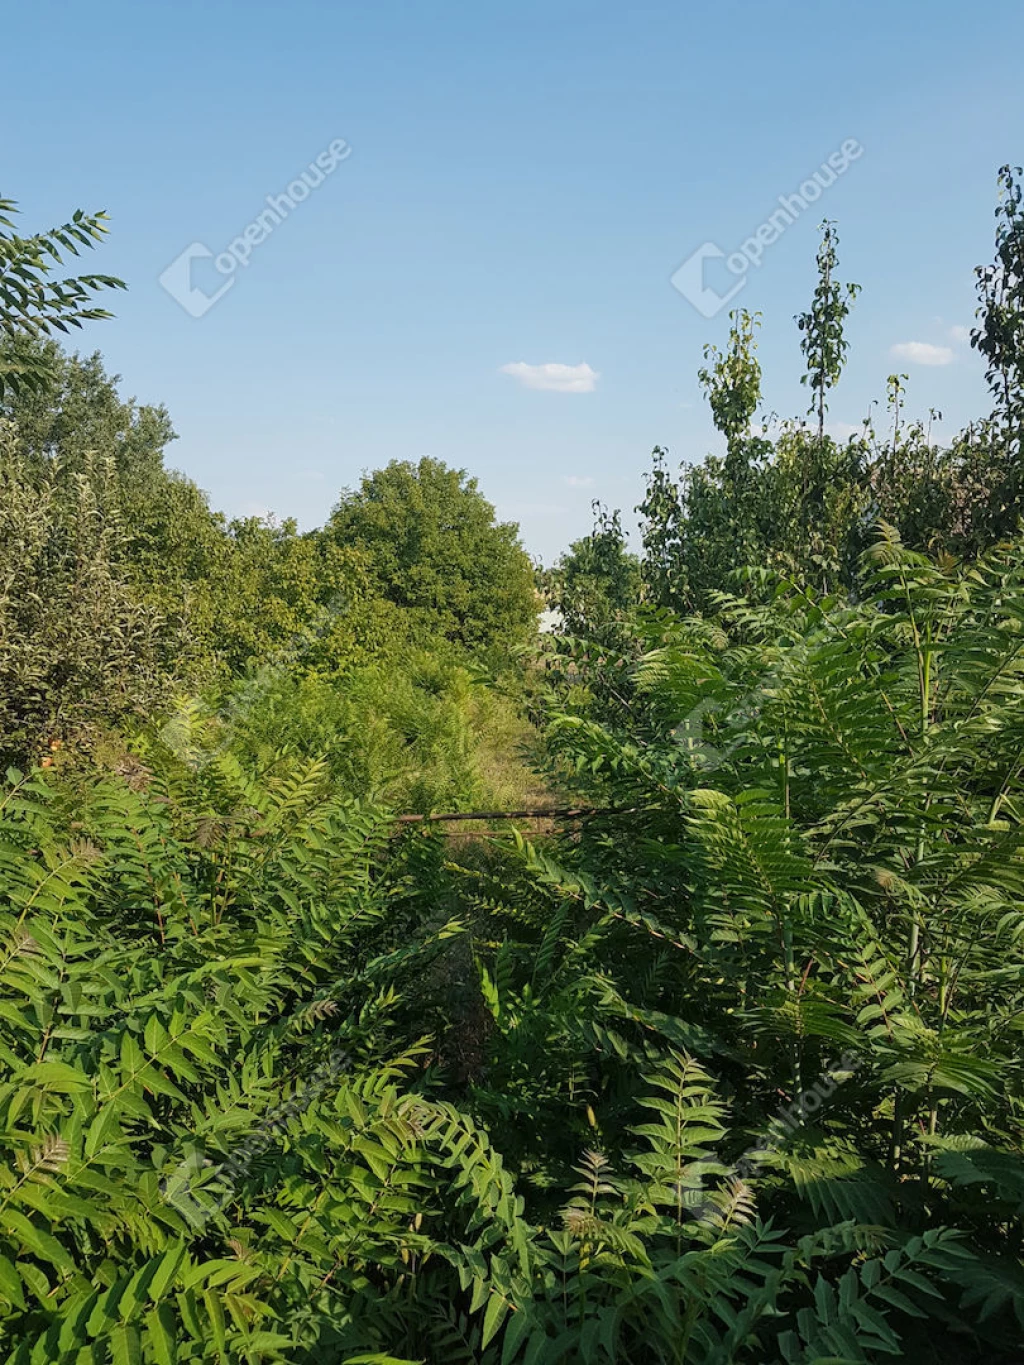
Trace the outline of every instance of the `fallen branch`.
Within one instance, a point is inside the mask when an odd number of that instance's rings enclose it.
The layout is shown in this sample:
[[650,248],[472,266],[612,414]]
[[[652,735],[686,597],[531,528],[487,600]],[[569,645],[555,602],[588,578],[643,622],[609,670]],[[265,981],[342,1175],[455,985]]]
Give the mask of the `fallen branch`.
[[489,820],[536,819],[574,819],[603,814],[630,814],[631,810],[610,808],[572,807],[568,808],[540,808],[506,811],[470,812],[459,812],[432,814],[405,814],[394,817],[395,823],[402,824]]

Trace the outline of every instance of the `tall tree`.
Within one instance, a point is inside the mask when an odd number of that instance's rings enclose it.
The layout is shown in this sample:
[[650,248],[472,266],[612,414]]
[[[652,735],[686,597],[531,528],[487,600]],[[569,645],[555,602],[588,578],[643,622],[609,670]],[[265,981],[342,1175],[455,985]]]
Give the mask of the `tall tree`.
[[744,437],[749,436],[750,424],[761,398],[761,366],[756,354],[755,329],[760,327],[760,313],[751,314],[746,310],[734,310],[729,314],[731,324],[728,345],[723,353],[712,344],[704,346],[704,357],[707,364],[698,371],[698,378],[708,400],[715,426],[725,437],[730,450]]

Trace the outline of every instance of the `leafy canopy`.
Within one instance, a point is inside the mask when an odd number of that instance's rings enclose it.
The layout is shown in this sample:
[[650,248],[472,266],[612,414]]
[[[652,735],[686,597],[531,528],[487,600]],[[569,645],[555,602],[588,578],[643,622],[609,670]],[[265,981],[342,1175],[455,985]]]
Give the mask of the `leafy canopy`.
[[513,645],[525,639],[535,626],[539,603],[533,584],[533,571],[513,524],[496,522],[493,506],[482,496],[475,479],[436,460],[425,458],[416,463],[396,461],[364,477],[358,489],[344,494],[326,526],[327,537],[364,555],[381,594],[398,606],[435,617],[448,637],[469,645]]

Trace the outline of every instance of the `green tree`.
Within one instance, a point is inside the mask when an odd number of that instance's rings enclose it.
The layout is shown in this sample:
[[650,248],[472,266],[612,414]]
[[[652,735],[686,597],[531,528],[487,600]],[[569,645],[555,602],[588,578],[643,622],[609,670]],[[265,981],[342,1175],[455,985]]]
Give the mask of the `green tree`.
[[[115,549],[119,573],[141,603],[153,608],[179,641],[177,676],[195,686],[238,674],[287,648],[303,658],[303,666],[334,667],[393,632],[393,616],[371,592],[366,566],[355,552],[314,535],[300,535],[294,523],[247,518],[230,521],[210,507],[207,495],[189,479],[165,465],[165,452],[176,437],[166,408],[137,403],[119,393],[119,376],[107,374],[99,354],[83,357],[65,354],[52,342],[35,341],[26,347],[45,378],[35,387],[8,393],[0,411],[8,420],[8,459],[37,490],[50,489],[48,499],[76,499],[79,480],[93,480],[101,467],[110,471],[103,497],[117,507],[119,529]],[[317,628],[304,646],[297,647],[329,602],[335,605],[330,627]]]
[[817,417],[817,431],[789,422],[778,424],[772,436],[752,430],[752,420],[761,400],[761,371],[756,352],[757,315],[734,310],[726,347],[705,346],[705,365],[697,372],[716,426],[726,440],[725,456],[713,455],[684,469],[677,483],[666,470],[663,450],[657,449],[644,500],[640,505],[644,554],[641,570],[648,599],[689,612],[708,613],[732,572],[745,565],[769,565],[812,582],[819,591],[830,592],[853,583],[873,512],[885,501],[875,474],[877,456],[866,434],[841,444],[824,433],[827,396],[840,377],[848,348],[843,326],[858,287],[840,285],[836,279],[838,237],[833,224],[825,221],[817,257],[818,283],[810,310],[797,318],[808,369],[802,381],[813,389],[812,411]]
[[705,345],[704,358],[708,364],[699,370],[698,377],[709,403],[716,428],[725,436],[730,453],[740,439],[749,435],[750,424],[761,398],[761,367],[756,355],[755,329],[760,327],[760,314],[751,314],[745,310],[734,310],[729,314],[731,323],[728,347],[723,354],[715,345]]
[[598,639],[634,611],[640,600],[640,573],[638,558],[627,549],[619,511],[611,511],[594,501],[595,526],[590,534],[574,542],[562,556],[553,575],[553,604],[561,613],[565,629],[571,634],[587,634]]
[[186,653],[185,639],[136,588],[125,566],[126,537],[121,517],[116,476],[110,461],[99,457],[65,482],[52,470],[32,478],[14,456],[11,424],[0,418],[0,761],[26,763],[52,741],[88,746],[105,730],[145,716],[171,686]]
[[656,446],[652,453],[652,467],[645,475],[645,496],[635,509],[640,514],[642,551],[640,569],[645,600],[659,606],[668,606],[682,599],[685,570],[681,560],[681,540],[685,512],[682,487],[673,477],[668,467],[666,449]]
[[67,353],[53,340],[0,340],[0,367],[15,360],[15,352],[43,377],[37,385],[0,396],[0,412],[14,424],[17,452],[28,469],[39,475],[48,467],[59,467],[66,476],[80,472],[96,453],[111,460],[124,493],[140,506],[153,496],[155,484],[165,476],[164,453],[177,437],[165,406],[140,404],[133,398],[124,398],[119,391],[121,376],[107,374],[99,351],[87,356]]
[[1003,165],[998,174],[1000,196],[996,211],[996,256],[994,264],[978,268],[976,272],[979,301],[979,325],[972,331],[971,344],[987,361],[986,376],[997,402],[999,416],[1005,427],[1012,454],[1019,460],[1024,429],[1024,210],[1022,204],[1021,168]]
[[496,522],[493,506],[480,493],[476,480],[427,457],[416,463],[396,461],[364,478],[357,490],[344,493],[325,529],[325,537],[362,554],[383,597],[418,614],[424,625],[464,644],[511,646],[527,638],[534,627],[540,604],[530,560],[522,549],[515,524]]
[[819,441],[823,440],[828,393],[839,381],[848,351],[848,342],[844,333],[845,320],[860,289],[856,284],[842,285],[836,280],[838,235],[832,222],[825,220],[821,225],[821,240],[817,256],[818,279],[810,309],[796,317],[801,336],[801,346],[808,369],[800,381],[812,390],[814,396],[809,412],[817,415]]
[[644,552],[642,574],[649,601],[690,611],[706,611],[711,593],[723,586],[726,575],[734,566],[761,558],[767,537],[772,534],[772,475],[768,463],[773,445],[763,434],[752,435],[751,422],[761,398],[761,369],[756,354],[755,332],[760,317],[739,309],[730,313],[729,341],[723,351],[710,344],[703,349],[706,363],[697,374],[710,406],[714,423],[726,440],[726,455],[707,457],[701,464],[685,469],[679,482],[672,479],[665,466],[665,451],[656,447],[644,501],[636,509],[641,515]]

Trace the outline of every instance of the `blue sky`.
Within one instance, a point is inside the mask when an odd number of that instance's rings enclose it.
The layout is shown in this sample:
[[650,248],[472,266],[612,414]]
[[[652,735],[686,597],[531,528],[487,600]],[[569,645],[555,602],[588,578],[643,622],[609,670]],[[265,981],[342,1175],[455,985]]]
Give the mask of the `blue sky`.
[[[791,416],[806,409],[794,316],[811,293],[817,222],[838,219],[842,276],[864,286],[850,321],[851,363],[830,408],[836,425],[858,423],[893,369],[910,373],[910,410],[942,409],[944,436],[986,407],[981,365],[961,339],[974,318],[973,266],[991,258],[996,167],[1023,159],[1024,95],[1018,67],[1024,15],[1020,0],[757,4],[589,3],[259,3],[36,0],[5,15],[0,193],[20,201],[24,230],[49,226],[77,207],[108,210],[113,232],[89,265],[125,278],[131,291],[114,299],[117,320],[93,325],[77,345],[102,351],[129,394],[168,406],[180,436],[168,456],[231,514],[268,510],[311,527],[325,518],[341,489],[391,459],[430,455],[473,472],[502,515],[519,521],[527,549],[549,560],[590,526],[593,497],[632,513],[654,443],[679,460],[699,460],[716,442],[696,381],[703,343],[725,340],[727,313],[705,318],[670,284],[674,270],[706,241],[730,253],[846,139],[856,139],[864,154],[769,247],[734,304],[761,311],[766,408]],[[212,258],[193,261],[192,284],[208,295],[231,278],[235,283],[200,317],[190,316],[160,285],[161,272],[193,242],[218,255],[337,138],[352,152],[258,244],[233,276],[218,275]],[[718,260],[704,278],[720,289],[729,278]],[[503,367],[586,366],[572,374]]]

